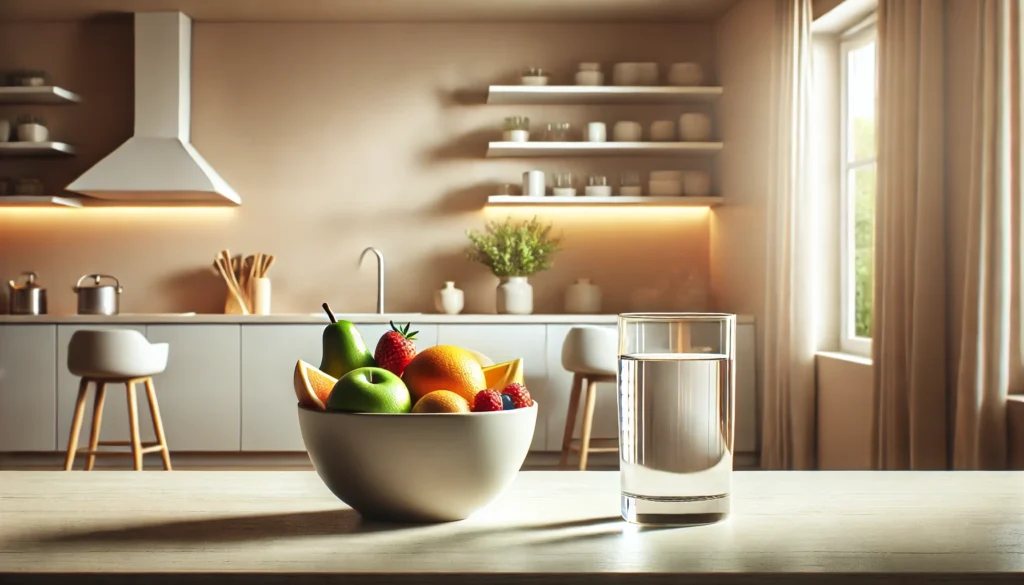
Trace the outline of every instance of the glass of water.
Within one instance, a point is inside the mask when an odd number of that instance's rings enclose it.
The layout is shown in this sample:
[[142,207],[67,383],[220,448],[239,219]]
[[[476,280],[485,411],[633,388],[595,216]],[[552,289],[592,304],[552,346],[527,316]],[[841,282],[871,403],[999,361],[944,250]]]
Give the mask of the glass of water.
[[711,313],[627,313],[618,316],[618,388],[621,512],[626,521],[642,524],[695,524],[715,522],[726,518],[730,511],[734,435],[735,315]]

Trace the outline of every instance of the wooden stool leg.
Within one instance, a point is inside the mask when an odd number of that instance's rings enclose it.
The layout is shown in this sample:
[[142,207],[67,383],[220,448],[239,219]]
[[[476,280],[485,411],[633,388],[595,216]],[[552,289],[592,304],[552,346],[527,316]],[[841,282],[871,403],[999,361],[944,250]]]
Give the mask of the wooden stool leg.
[[85,377],[80,380],[79,390],[68,446],[65,464],[65,470],[68,471],[72,469],[76,452],[78,447],[78,441],[82,423],[89,381]]
[[98,447],[98,443],[101,431],[102,415],[105,399],[105,382],[97,381],[92,422],[92,426],[90,434],[89,448],[90,452],[87,458],[85,470],[93,470],[96,456],[95,453]]
[[135,390],[135,380],[129,380],[124,383],[127,390],[131,444],[131,449],[134,461],[134,470],[142,470],[142,451],[139,429],[137,407],[137,400]]
[[587,384],[587,391],[585,409],[581,437],[579,469],[583,472],[586,468],[591,435],[593,418],[596,404],[596,382],[588,379]]
[[567,466],[573,434],[578,413],[579,404],[584,381],[582,375],[577,373],[573,377],[565,427],[564,432],[559,467],[563,468]]
[[157,440],[162,447],[161,453],[163,461],[164,469],[169,471],[172,469],[170,460],[169,451],[166,440],[152,378],[147,377],[144,381],[148,399],[151,416]]

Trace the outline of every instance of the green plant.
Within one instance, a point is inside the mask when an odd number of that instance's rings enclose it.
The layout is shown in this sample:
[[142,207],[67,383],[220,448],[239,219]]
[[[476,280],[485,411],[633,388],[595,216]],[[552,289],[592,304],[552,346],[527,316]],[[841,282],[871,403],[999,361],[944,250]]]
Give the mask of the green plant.
[[489,221],[484,232],[467,231],[471,244],[467,252],[468,260],[479,262],[489,268],[496,277],[529,276],[552,267],[552,256],[560,249],[561,237],[551,236],[552,225],[543,225],[535,218],[515,223],[511,218],[506,218],[503,222]]

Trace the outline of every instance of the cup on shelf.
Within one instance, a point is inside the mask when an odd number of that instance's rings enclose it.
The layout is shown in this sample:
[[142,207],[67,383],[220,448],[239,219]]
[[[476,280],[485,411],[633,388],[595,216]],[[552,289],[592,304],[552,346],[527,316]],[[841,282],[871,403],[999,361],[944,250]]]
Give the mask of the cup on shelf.
[[640,80],[640,63],[618,63],[613,66],[613,84],[617,86],[635,86],[639,84]]
[[503,140],[507,142],[529,142],[529,131],[530,119],[525,116],[510,116],[505,118],[504,123]]
[[606,142],[607,138],[607,130],[604,122],[589,122],[586,127],[585,138],[587,142]]
[[588,177],[588,182],[585,188],[585,196],[612,196],[611,186],[608,184],[607,177],[598,175],[592,175]]
[[509,183],[498,184],[497,195],[506,196],[518,195],[519,188],[516,185]]
[[526,68],[521,75],[521,84],[528,86],[547,86],[549,81],[549,76],[548,72],[540,68]]
[[638,83],[642,86],[657,86],[659,78],[659,68],[657,63],[652,62],[637,63],[638,73]]
[[667,80],[669,86],[697,86],[701,84],[703,80],[703,69],[698,63],[692,62],[672,63],[668,70]]
[[620,185],[619,194],[623,196],[642,196],[642,187],[640,181],[640,176],[638,172],[632,171],[626,171],[620,177]]
[[700,113],[685,113],[680,116],[679,127],[679,134],[682,141],[708,141],[711,137],[711,120],[708,115]]
[[696,170],[688,170],[683,173],[682,180],[683,195],[688,196],[706,197],[710,195],[711,187],[711,180],[710,173],[706,171]]
[[649,194],[653,196],[679,196],[683,195],[683,187],[684,171],[672,170],[662,170],[649,172]]
[[567,122],[560,122],[558,123],[551,123],[547,124],[545,139],[548,141],[563,142],[570,141],[571,124]]
[[575,179],[574,173],[569,172],[560,172],[553,175],[553,187],[552,191],[554,196],[576,196]]
[[660,142],[670,142],[676,139],[676,125],[674,121],[670,120],[659,120],[651,123],[649,136],[651,141]]
[[577,85],[586,86],[601,86],[604,82],[604,77],[600,67],[600,63],[586,62],[579,64],[579,69],[575,75],[575,80]]
[[524,196],[546,196],[546,190],[545,175],[543,171],[536,170],[532,170],[523,173],[523,183],[522,192]]
[[617,121],[613,127],[613,140],[617,142],[639,142],[642,138],[642,127],[638,122],[632,121]]

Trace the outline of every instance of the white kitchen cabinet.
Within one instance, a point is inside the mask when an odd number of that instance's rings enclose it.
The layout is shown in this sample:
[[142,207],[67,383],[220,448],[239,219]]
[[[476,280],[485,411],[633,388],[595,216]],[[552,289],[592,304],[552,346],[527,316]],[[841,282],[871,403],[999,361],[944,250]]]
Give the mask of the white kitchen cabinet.
[[523,357],[524,363],[524,380],[532,396],[539,405],[538,417],[533,440],[531,444],[531,450],[544,450],[547,443],[547,418],[552,412],[548,405],[550,395],[546,349],[546,326],[542,324],[504,325],[451,325],[443,324],[438,326],[437,345],[454,345],[477,351],[484,354],[496,363]]
[[[80,330],[91,330],[132,329],[146,334],[146,324],[115,326],[91,324],[87,325],[57,325],[57,450],[66,451],[78,394],[80,378],[71,374],[67,367],[68,344],[74,332]],[[108,384],[104,404],[100,441],[125,441],[130,439],[126,388],[122,385]],[[146,405],[144,389],[138,386],[137,391],[139,399],[139,429],[142,442],[154,442],[155,438],[150,417]],[[91,384],[78,445],[87,445],[91,426],[95,390]],[[163,397],[160,386],[156,386],[158,398]],[[175,445],[169,437],[169,445],[173,452]],[[175,348],[171,348],[171,359],[173,359]]]
[[0,328],[0,451],[54,451],[56,447],[56,325],[8,325]]
[[[241,445],[243,451],[304,451],[296,410],[296,399],[293,388],[293,376],[296,362],[301,359],[317,367],[321,362],[323,325],[250,325],[242,328],[242,344]],[[365,325],[356,325],[369,349],[373,351],[380,336],[390,329],[389,325]],[[410,329],[419,333],[415,342],[420,349],[436,344],[437,325],[424,325]]]
[[[174,451],[240,451],[240,416],[241,392],[240,325],[148,325],[146,335],[151,343],[169,343],[169,356],[167,370],[153,378],[168,445],[173,455]],[[139,409],[140,420],[148,415],[146,395],[140,392]]]
[[754,324],[738,324],[736,330],[736,351],[735,404],[734,451],[738,453],[754,453],[758,451],[759,426],[757,418],[758,406],[758,396],[756,388],[756,366],[755,333]]
[[[573,375],[563,368],[561,360],[562,346],[572,325],[547,325],[548,402],[549,406],[547,419],[548,429],[545,450],[552,451],[561,451]],[[614,382],[597,384],[597,399],[592,431],[592,438],[618,439],[617,389]],[[581,400],[573,436],[579,439],[585,403]],[[617,327],[613,325],[608,326],[595,326],[616,333]],[[613,371],[618,365],[613,363],[609,365]]]

